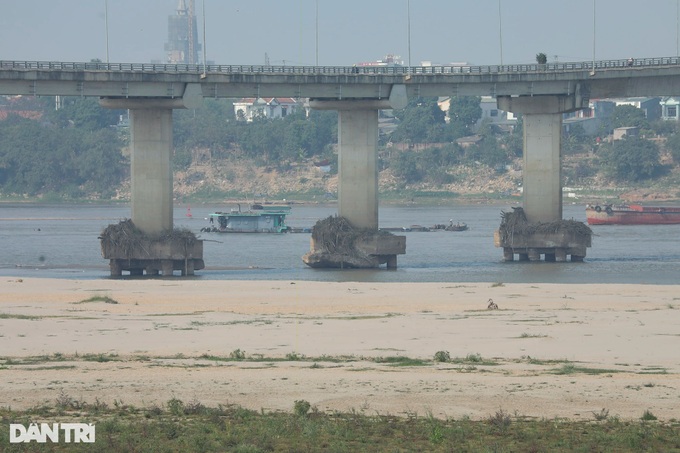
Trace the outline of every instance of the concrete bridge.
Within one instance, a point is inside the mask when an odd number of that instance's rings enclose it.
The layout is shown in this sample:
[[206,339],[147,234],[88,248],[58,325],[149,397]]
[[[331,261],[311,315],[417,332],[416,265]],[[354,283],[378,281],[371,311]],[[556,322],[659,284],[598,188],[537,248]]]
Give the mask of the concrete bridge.
[[[338,110],[339,172],[338,215],[346,218],[356,227],[378,230],[378,182],[377,171],[378,109],[405,108],[409,98],[443,96],[495,96],[501,110],[524,114],[524,209],[529,222],[548,222],[562,219],[561,157],[560,150],[562,114],[587,107],[590,98],[649,96],[670,96],[680,94],[680,57],[519,65],[416,67],[339,67],[143,64],[0,61],[0,94],[47,96],[97,96],[104,107],[130,110],[132,149],[132,221],[143,232],[158,233],[172,228],[172,110],[178,108],[198,108],[204,98],[273,97],[309,98],[311,108]],[[396,245],[376,246],[381,261],[396,267],[396,255],[405,253],[405,241]]]

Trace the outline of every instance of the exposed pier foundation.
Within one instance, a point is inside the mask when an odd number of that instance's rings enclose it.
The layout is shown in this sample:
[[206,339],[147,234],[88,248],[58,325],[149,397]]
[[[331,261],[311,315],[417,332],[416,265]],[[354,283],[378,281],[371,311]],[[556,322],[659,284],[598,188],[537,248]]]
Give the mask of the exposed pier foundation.
[[329,217],[318,221],[312,230],[312,237],[310,241],[310,252],[302,256],[302,261],[310,267],[318,268],[355,269],[368,269],[380,267],[381,264],[386,264],[388,269],[397,269],[397,256],[406,253],[406,236],[396,236],[388,232],[370,228],[357,228],[344,217]]
[[591,238],[568,232],[548,233],[516,234],[510,239],[503,239],[499,231],[495,231],[494,240],[496,247],[503,247],[503,261],[513,261],[516,254],[519,261],[541,261],[542,255],[547,262],[566,262],[569,256],[572,262],[582,262],[586,255],[586,248],[591,246]]
[[592,230],[582,222],[571,220],[560,220],[549,222],[538,222],[530,223],[523,208],[513,208],[513,212],[503,212],[500,228],[494,232],[494,242],[496,247],[503,247],[503,261],[513,261],[516,254],[520,261],[540,261],[542,256],[546,262],[565,262],[569,256],[573,262],[581,262],[585,258],[587,247],[591,247],[592,239]]

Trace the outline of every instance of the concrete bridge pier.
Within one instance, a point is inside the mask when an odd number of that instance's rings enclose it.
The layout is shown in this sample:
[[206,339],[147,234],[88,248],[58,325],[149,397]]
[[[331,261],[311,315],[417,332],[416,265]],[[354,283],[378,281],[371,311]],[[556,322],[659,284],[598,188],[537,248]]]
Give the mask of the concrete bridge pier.
[[[577,89],[576,93],[564,95],[545,95],[512,97],[508,96],[499,96],[497,100],[499,109],[522,114],[524,123],[523,209],[529,224],[548,223],[562,220],[561,140],[562,132],[562,114],[587,107],[589,98],[580,95]],[[502,243],[496,240],[496,246],[504,248],[504,260],[512,261],[514,254],[518,254],[520,260],[538,261],[543,254],[546,261],[566,261],[566,255],[571,255],[571,261],[582,261],[586,253],[586,247],[590,247],[590,240],[575,239],[572,235],[562,235],[535,233],[531,237],[517,236],[512,243]]]
[[131,275],[157,275],[161,272],[163,276],[173,275],[173,270],[180,270],[182,275],[193,275],[194,271],[204,267],[202,256],[202,241],[197,241],[190,245],[173,243],[171,240],[159,241],[160,236],[168,236],[173,230],[173,196],[172,151],[173,134],[172,125],[172,112],[174,108],[185,108],[182,99],[119,99],[104,98],[99,102],[104,108],[130,109],[131,152],[131,219],[136,228],[145,234],[151,242],[134,250],[109,250],[106,259],[110,259],[111,275],[121,275],[123,271],[129,271]]
[[[390,268],[397,268],[397,254],[405,254],[405,237],[378,233],[378,110],[392,108],[391,101],[387,100],[311,100],[310,105],[313,109],[338,110],[338,146],[339,150],[338,163],[339,182],[338,187],[338,216],[345,218],[356,229],[375,231],[374,237],[357,245],[363,253],[370,257],[370,263],[363,267],[376,267],[384,263]],[[340,254],[334,258],[326,257],[320,263],[314,260],[313,255],[318,248],[312,239],[311,252],[302,258],[311,267],[359,267],[346,262]]]
[[158,234],[173,228],[173,179],[171,166],[172,148],[172,110],[165,108],[148,108],[144,109],[130,109],[130,126],[132,147],[131,160],[131,191],[132,221],[140,230],[148,234]]

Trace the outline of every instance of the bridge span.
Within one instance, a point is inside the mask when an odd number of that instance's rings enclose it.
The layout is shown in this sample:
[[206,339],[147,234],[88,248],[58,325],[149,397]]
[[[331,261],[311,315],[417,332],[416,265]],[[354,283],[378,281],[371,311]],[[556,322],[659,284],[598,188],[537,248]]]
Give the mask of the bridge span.
[[[105,108],[130,109],[132,150],[132,221],[143,232],[158,233],[172,228],[172,109],[200,107],[204,98],[275,97],[309,98],[311,108],[337,110],[339,114],[338,135],[339,163],[338,214],[357,227],[378,230],[378,179],[377,175],[378,113],[380,109],[399,109],[406,106],[409,98],[443,96],[494,96],[501,110],[524,114],[524,137],[523,206],[529,222],[549,222],[562,219],[561,154],[561,114],[588,107],[589,99],[642,96],[671,96],[680,94],[680,57],[516,65],[400,67],[381,67],[201,65],[0,61],[0,94],[44,96],[95,96]],[[376,265],[387,262],[389,268],[396,265],[396,255],[405,253],[405,241],[375,246]]]

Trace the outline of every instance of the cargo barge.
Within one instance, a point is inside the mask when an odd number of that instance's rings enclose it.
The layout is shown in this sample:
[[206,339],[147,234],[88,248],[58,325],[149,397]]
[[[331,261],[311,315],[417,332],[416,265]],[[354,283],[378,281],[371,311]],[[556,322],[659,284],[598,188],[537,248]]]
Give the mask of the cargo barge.
[[589,225],[643,225],[666,224],[680,224],[680,207],[668,207],[633,205],[627,205],[617,206],[606,204],[608,205],[586,205],[586,218]]

